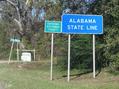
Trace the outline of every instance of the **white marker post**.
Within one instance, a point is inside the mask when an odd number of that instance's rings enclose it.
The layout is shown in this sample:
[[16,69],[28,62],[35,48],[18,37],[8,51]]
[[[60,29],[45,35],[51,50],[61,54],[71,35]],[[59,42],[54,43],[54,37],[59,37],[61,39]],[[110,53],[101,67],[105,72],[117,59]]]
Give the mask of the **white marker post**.
[[51,67],[50,76],[50,80],[53,80],[53,50],[54,38],[54,34],[52,32],[51,41]]
[[36,51],[34,48],[34,60],[35,62],[35,57]]
[[68,38],[68,68],[67,79],[68,83],[70,80],[70,49],[71,39],[71,35],[69,33]]
[[95,73],[95,35],[93,33],[93,77],[94,79],[96,74]]

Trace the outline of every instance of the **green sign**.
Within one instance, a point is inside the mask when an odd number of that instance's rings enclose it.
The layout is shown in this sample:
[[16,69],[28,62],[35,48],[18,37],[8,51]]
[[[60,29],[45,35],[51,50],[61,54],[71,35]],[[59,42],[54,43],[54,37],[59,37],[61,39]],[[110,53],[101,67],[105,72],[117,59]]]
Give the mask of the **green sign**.
[[61,21],[45,21],[45,32],[52,33],[61,33]]
[[20,41],[20,39],[16,39],[12,38],[11,37],[10,42],[14,42],[19,43]]

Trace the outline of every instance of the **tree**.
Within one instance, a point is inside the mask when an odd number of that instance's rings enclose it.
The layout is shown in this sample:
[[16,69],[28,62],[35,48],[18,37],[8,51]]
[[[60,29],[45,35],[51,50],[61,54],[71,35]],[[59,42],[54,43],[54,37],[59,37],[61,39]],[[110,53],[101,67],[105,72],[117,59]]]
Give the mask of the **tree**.
[[104,18],[104,35],[98,37],[98,41],[100,44],[99,51],[97,52],[100,52],[102,57],[100,58],[103,63],[102,62],[103,66],[107,66],[111,65],[114,68],[118,68],[119,66],[118,67],[119,63],[119,57],[118,59],[119,54],[118,47],[119,39],[118,41],[119,35],[118,37],[119,29],[119,9],[118,11],[119,7],[119,1],[117,0],[97,0],[93,5],[90,10],[90,12],[92,12],[94,14],[102,14]]
[[[47,1],[27,0],[27,3],[26,0],[19,1],[21,0],[6,0],[8,1],[4,1],[0,2],[5,4],[3,5],[2,6],[2,19],[7,23],[11,24],[11,27],[9,28],[13,29],[15,29],[10,32],[10,36],[8,37],[15,36],[13,35],[19,36],[22,41],[22,42],[26,49],[29,48],[33,47],[37,49],[40,53],[43,47],[45,51],[47,51],[46,46],[49,47],[49,45],[46,45],[46,42],[49,38],[50,35],[45,35],[44,32],[44,23],[45,19],[52,19],[59,20],[60,18],[60,10],[59,5],[60,5],[58,1],[54,2],[50,1]],[[47,52],[41,53],[45,54]],[[53,14],[53,12],[55,13],[57,14]],[[56,8],[58,9],[53,9]],[[45,39],[46,41],[44,41]],[[16,34],[13,34],[14,33]]]

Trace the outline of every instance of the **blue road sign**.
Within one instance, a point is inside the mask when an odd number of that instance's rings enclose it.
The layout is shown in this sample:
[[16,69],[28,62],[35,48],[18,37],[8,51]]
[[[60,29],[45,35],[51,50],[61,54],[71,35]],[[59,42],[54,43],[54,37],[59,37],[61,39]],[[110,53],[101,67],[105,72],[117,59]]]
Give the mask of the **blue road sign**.
[[45,21],[45,32],[52,33],[61,33],[61,21]]
[[68,34],[103,34],[103,16],[99,15],[87,15],[73,14],[64,14],[62,17],[62,32]]

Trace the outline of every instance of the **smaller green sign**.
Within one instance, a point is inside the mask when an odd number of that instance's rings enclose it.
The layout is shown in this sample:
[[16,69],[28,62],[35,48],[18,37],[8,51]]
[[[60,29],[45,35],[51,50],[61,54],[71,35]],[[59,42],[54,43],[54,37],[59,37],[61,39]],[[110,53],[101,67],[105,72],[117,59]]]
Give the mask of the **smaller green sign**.
[[52,33],[61,33],[61,21],[45,21],[45,32]]
[[10,42],[14,42],[19,43],[21,41],[18,39],[11,38],[10,41]]

